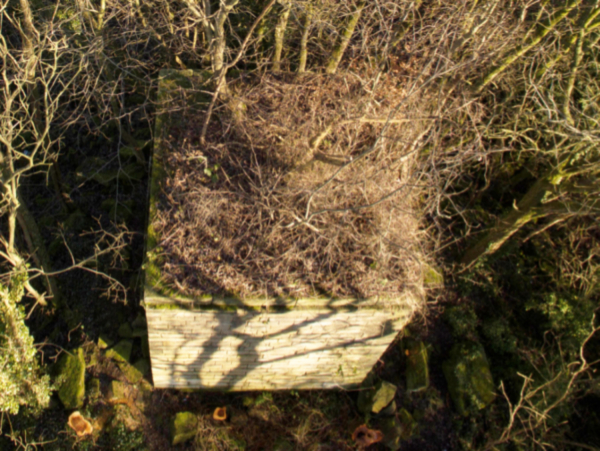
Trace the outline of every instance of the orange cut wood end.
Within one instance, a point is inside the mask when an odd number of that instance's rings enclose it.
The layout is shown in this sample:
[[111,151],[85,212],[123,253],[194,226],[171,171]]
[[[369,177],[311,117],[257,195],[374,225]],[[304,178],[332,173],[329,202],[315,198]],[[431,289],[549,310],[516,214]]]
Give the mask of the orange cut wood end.
[[217,407],[214,412],[213,415],[213,419],[219,421],[225,421],[227,418],[227,411],[226,407]]
[[89,422],[81,415],[79,411],[74,411],[69,417],[68,422],[68,426],[74,430],[78,436],[83,436],[91,434],[93,431],[93,427],[90,422]]

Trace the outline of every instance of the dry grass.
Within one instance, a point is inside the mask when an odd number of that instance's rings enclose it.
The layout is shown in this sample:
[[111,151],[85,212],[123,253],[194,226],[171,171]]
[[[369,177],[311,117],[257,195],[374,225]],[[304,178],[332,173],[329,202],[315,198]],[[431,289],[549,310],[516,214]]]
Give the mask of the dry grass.
[[239,79],[231,84],[228,99],[220,108],[208,132],[206,146],[200,146],[198,139],[203,120],[202,114],[188,112],[184,119],[185,127],[172,127],[169,147],[166,151],[173,175],[166,183],[165,196],[154,222],[166,257],[163,270],[165,282],[190,295],[205,293],[245,296],[304,296],[323,293],[339,296],[392,297],[420,285],[421,242],[418,218],[415,213],[421,190],[411,178],[414,155],[424,120],[416,119],[421,109],[415,104],[402,104],[405,93],[395,77],[385,76],[367,82],[354,75],[336,76],[308,75],[300,78],[268,75],[261,78]]

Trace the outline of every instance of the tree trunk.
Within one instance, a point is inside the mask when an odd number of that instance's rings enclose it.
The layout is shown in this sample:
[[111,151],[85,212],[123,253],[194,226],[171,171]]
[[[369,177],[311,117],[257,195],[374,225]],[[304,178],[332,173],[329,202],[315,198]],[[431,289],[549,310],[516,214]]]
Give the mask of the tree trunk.
[[298,73],[304,73],[306,69],[307,55],[307,44],[313,17],[313,13],[312,4],[308,3],[306,7],[306,11],[304,19],[303,31],[300,44],[299,65],[298,69]]
[[578,70],[583,56],[582,48],[585,35],[584,30],[581,30],[574,49],[573,62],[566,90],[565,91],[565,99],[563,105],[563,112],[569,124],[573,126],[575,125],[570,109],[570,105]]
[[524,225],[536,219],[546,216],[553,213],[553,209],[543,208],[542,202],[549,192],[552,192],[553,186],[550,182],[550,177],[548,176],[535,182],[535,183],[512,211],[505,215],[496,226],[474,245],[466,251],[460,263],[470,266],[482,256],[496,252],[502,245]]
[[204,16],[202,19],[203,28],[204,32],[205,40],[207,44],[207,48],[210,49],[214,40],[212,28],[210,22],[210,17],[212,14],[210,0],[203,0],[202,2],[204,9]]
[[291,3],[288,1],[283,4],[283,8],[279,16],[277,24],[275,28],[275,45],[272,70],[275,72],[279,72],[281,69],[280,65],[281,61],[281,56],[283,49],[284,38],[291,9]]
[[[53,269],[50,257],[45,245],[41,232],[34,217],[28,209],[22,199],[19,199],[19,206],[17,210],[17,218],[20,226],[23,232],[30,251],[36,261],[36,264],[46,273],[52,273]],[[44,282],[49,294],[52,299],[52,306],[59,307],[61,298],[59,289],[55,279],[52,277],[44,276]]]
[[[31,118],[33,127],[39,131],[46,129],[48,119],[45,115],[47,111],[42,108],[43,104],[42,96],[36,83],[36,69],[38,58],[34,51],[33,42],[39,42],[39,34],[33,24],[32,12],[28,0],[20,0],[21,9],[24,25],[24,51],[26,59],[26,65],[25,76],[29,82],[28,91],[28,96],[31,100],[30,107],[34,112]],[[19,188],[15,181],[13,191],[15,210],[11,212],[9,221],[13,229],[10,241],[14,241],[14,223],[15,217],[24,234],[31,253],[37,261],[42,270],[47,273],[52,273],[52,265],[42,236],[34,217],[27,208],[19,192]],[[53,299],[53,303],[57,307],[60,297],[58,287],[54,279],[46,277],[46,286]],[[41,133],[39,139],[43,140],[42,148],[48,153],[52,145],[47,134]],[[28,291],[37,298],[39,302],[44,303],[42,297],[32,291],[28,282],[27,285]],[[10,179],[14,177],[14,168],[11,169]],[[17,258],[17,253],[12,242],[11,244],[15,253],[14,257]]]
[[212,68],[215,74],[218,75],[224,67],[224,62],[226,46],[225,23],[230,13],[237,4],[239,0],[221,0],[221,4],[215,20],[215,33],[214,44],[211,50],[212,64]]
[[333,74],[337,71],[338,66],[347,47],[362,13],[364,7],[364,3],[360,2],[353,14],[350,17],[340,37],[340,41],[332,53],[326,69],[326,73]]
[[575,8],[580,4],[582,0],[569,0],[563,8],[556,13],[554,17],[549,20],[546,24],[539,25],[534,37],[527,43],[516,48],[511,52],[495,67],[488,72],[475,86],[475,92],[479,91],[489,84],[499,75],[509,67],[513,63],[538,44]]

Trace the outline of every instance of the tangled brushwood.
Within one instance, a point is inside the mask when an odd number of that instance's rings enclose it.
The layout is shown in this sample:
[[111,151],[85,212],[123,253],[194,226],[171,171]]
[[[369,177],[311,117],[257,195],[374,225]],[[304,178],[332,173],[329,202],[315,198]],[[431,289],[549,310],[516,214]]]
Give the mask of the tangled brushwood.
[[225,99],[209,126],[204,146],[199,144],[204,114],[196,108],[182,108],[180,118],[171,122],[164,154],[171,175],[164,181],[161,201],[153,225],[161,238],[163,283],[189,295],[212,294],[247,296],[283,296],[296,297],[322,294],[364,298],[378,296],[392,298],[420,286],[423,251],[416,209],[422,190],[413,170],[415,151],[428,119],[417,103],[405,101],[405,92],[397,77],[385,76],[362,79],[355,75],[271,75],[256,77],[242,76],[230,82]]

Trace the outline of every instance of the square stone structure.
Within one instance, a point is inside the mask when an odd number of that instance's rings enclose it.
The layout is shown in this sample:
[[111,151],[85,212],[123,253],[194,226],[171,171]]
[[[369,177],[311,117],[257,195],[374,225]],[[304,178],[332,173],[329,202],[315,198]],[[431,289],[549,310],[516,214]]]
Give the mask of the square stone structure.
[[[156,259],[158,240],[151,225],[156,214],[163,181],[169,176],[163,160],[164,145],[169,115],[166,109],[157,118],[151,181],[149,226],[147,242],[145,301],[153,382],[157,388],[234,390],[316,389],[351,388],[359,385],[410,319],[421,301],[408,292],[405,299],[386,300],[382,299],[337,299],[322,297],[295,299],[237,299],[212,296],[191,299],[162,286],[160,282],[160,271]],[[193,78],[203,77],[201,72],[166,70],[160,72],[158,104],[168,105],[170,97],[174,92],[193,88]]]

